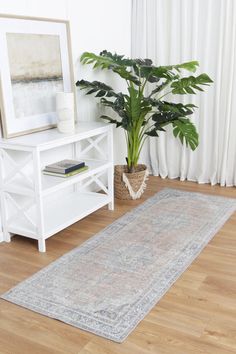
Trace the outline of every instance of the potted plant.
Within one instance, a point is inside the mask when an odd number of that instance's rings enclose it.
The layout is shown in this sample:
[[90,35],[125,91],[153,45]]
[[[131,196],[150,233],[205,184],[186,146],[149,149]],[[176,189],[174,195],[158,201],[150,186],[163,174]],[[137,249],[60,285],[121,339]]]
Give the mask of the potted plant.
[[[151,59],[135,59],[125,58],[123,55],[113,54],[105,50],[98,55],[93,53],[85,52],[81,57],[82,64],[93,64],[93,69],[111,70],[125,80],[127,87],[127,92],[115,92],[113,88],[102,82],[96,81],[91,82],[83,80],[76,81],[78,88],[87,90],[87,94],[95,94],[95,97],[99,98],[102,105],[110,108],[116,113],[116,117],[105,115],[100,117],[115,125],[124,129],[127,146],[127,155],[126,159],[127,165],[115,166],[115,196],[121,199],[135,199],[140,197],[144,190],[145,186],[145,181],[148,174],[146,166],[138,164],[141,151],[147,137],[158,137],[160,131],[164,132],[167,125],[171,125],[173,129],[173,136],[179,138],[182,144],[186,144],[190,149],[195,150],[199,143],[198,138],[198,133],[194,124],[190,121],[189,116],[193,113],[196,106],[192,103],[187,104],[170,102],[165,100],[164,97],[170,94],[175,95],[194,94],[198,91],[203,91],[203,86],[208,85],[213,82],[208,75],[204,73],[196,76],[181,77],[182,70],[188,71],[194,73],[199,65],[197,61],[186,62],[182,64],[165,66],[154,66]],[[145,88],[149,85],[149,93]]]

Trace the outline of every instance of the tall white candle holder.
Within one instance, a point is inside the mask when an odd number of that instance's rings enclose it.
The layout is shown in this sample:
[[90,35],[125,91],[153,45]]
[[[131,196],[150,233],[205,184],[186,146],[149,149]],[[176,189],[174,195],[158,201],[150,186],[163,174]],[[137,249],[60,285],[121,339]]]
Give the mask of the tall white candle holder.
[[74,132],[75,124],[75,120],[74,99],[74,93],[72,92],[57,92],[56,95],[56,105],[57,119],[58,119],[57,123],[57,127],[60,133],[72,133]]

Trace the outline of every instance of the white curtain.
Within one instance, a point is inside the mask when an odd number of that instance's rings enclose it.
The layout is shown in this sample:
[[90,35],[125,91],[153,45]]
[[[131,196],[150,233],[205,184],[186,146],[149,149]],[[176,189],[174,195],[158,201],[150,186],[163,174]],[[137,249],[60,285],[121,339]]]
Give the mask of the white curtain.
[[[159,138],[149,138],[143,152],[142,159],[149,167],[154,175],[159,175],[163,177],[186,179],[203,183],[219,184],[223,186],[231,186],[236,185],[236,52],[236,0],[132,0],[132,57],[143,57],[151,58],[156,65],[176,64],[197,59],[200,63],[199,73],[205,72],[214,80],[214,84],[206,88],[204,93],[175,97],[176,101],[187,103],[192,102],[199,106],[192,118],[198,128],[200,140],[200,146],[193,152],[188,150],[172,137],[171,128],[166,134],[162,132]],[[174,98],[166,96],[166,100]]]

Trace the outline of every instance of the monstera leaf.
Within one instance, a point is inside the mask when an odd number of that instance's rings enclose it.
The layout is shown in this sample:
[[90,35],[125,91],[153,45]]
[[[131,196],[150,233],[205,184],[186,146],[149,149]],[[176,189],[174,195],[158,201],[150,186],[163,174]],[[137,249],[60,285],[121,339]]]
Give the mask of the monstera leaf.
[[197,89],[199,91],[204,91],[200,86],[204,85],[208,85],[213,82],[207,74],[202,74],[196,77],[193,76],[187,77],[182,78],[176,81],[171,83],[172,93],[175,94],[195,94]]
[[93,68],[108,69],[109,69],[116,73],[122,78],[126,80],[128,80],[136,84],[136,85],[140,85],[140,81],[139,80],[136,76],[132,75],[132,71],[127,68],[127,67],[132,66],[132,60],[127,59],[123,59],[123,56],[120,56],[116,54],[112,55],[110,52],[104,51],[99,54],[101,55],[96,55],[93,53],[86,52],[82,54],[80,60],[82,64],[93,64]]
[[178,119],[180,120],[172,122],[173,128],[173,133],[175,137],[179,137],[180,140],[182,144],[185,142],[187,147],[190,146],[191,149],[194,150],[196,149],[199,143],[198,138],[198,134],[195,125],[188,119]]
[[95,94],[96,92],[96,97],[101,97],[105,96],[110,97],[116,97],[117,95],[110,86],[98,81],[88,82],[90,81],[81,80],[76,82],[76,86],[79,86],[82,90],[85,89],[87,90],[87,95],[90,94]]

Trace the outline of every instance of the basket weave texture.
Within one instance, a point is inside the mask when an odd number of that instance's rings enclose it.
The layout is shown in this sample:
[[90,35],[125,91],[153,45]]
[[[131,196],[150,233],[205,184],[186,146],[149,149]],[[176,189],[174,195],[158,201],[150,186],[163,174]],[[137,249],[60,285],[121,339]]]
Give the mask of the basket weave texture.
[[125,184],[123,180],[123,174],[124,172],[129,181],[130,185],[131,185],[134,192],[137,192],[142,184],[145,178],[147,168],[145,164],[140,164],[136,166],[136,171],[132,173],[128,173],[127,166],[128,165],[117,165],[115,166],[114,175],[114,189],[115,197],[119,199],[127,200],[129,199],[133,199],[130,194],[128,189]]

